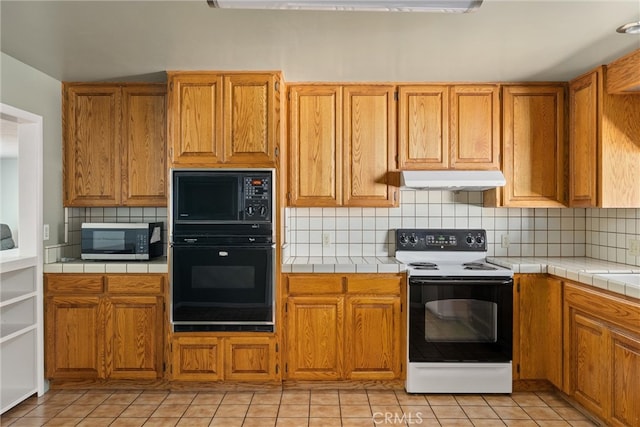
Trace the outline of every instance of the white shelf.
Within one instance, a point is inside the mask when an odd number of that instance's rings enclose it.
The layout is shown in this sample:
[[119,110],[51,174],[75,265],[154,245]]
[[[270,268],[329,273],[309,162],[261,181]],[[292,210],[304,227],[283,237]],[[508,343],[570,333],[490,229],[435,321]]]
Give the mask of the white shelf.
[[17,254],[15,255],[4,255],[0,256],[0,272],[4,273],[19,270],[37,265],[38,261],[38,257],[34,256],[26,256]]
[[0,344],[1,344],[32,330],[36,329],[37,325],[35,324],[2,324],[0,327]]
[[36,297],[37,293],[33,291],[22,291],[6,290],[0,289],[0,307],[5,307],[19,302],[31,298]]
[[3,338],[0,344],[0,352],[3,356],[0,360],[0,377],[2,380],[2,387],[0,387],[0,412],[4,412],[25,398],[39,390],[39,373],[37,369],[34,369],[38,356],[35,350],[38,339],[38,329],[35,324],[24,330],[14,332],[11,337]]

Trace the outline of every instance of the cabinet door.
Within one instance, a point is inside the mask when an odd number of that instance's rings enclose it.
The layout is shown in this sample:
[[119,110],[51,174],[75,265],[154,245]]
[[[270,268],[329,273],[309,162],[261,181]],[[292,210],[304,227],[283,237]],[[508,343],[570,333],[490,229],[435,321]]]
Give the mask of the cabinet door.
[[398,141],[399,151],[399,169],[447,169],[449,165],[449,141],[448,137],[449,125],[449,89],[445,86],[400,86],[399,91]]
[[347,298],[347,310],[345,322],[345,340],[346,346],[345,350],[346,378],[354,380],[378,380],[399,378],[401,373],[401,314],[399,297],[385,297],[381,296],[371,297],[357,297]]
[[505,86],[503,94],[503,169],[506,179],[503,201],[504,206],[525,207],[563,207],[565,198],[564,176],[565,168],[564,85],[555,86]]
[[140,296],[130,296],[126,297],[111,297],[106,299],[106,353],[107,377],[118,379],[154,379],[162,377],[163,343],[164,330],[163,325],[163,304],[162,297]]
[[569,345],[570,393],[576,401],[598,417],[605,418],[610,406],[611,391],[610,382],[610,364],[611,358],[609,342],[609,335],[606,325],[597,319],[575,310],[571,310],[569,321]]
[[289,206],[339,206],[342,202],[342,90],[340,86],[294,86],[289,88],[290,99],[289,180]]
[[640,395],[640,336],[612,331],[612,361],[611,365],[612,369],[611,378],[613,382],[613,393],[611,397],[611,417],[612,425],[619,426],[640,426],[640,403],[638,399]]
[[166,119],[166,85],[130,85],[122,88],[123,117],[122,128],[123,156],[122,178],[123,188],[122,201],[125,206],[157,206],[166,205],[167,200]]
[[274,160],[274,143],[276,139],[276,122],[275,105],[276,77],[272,74],[242,74],[224,76],[224,152],[225,162],[232,163],[255,164],[271,164]]
[[517,291],[514,295],[515,300],[514,309],[515,314],[514,331],[514,378],[526,380],[548,380],[558,388],[562,388],[562,284],[560,280],[547,277],[543,275],[524,275],[517,278]]
[[63,144],[64,206],[115,206],[121,202],[121,151],[120,144],[121,90],[118,86],[96,85],[64,86],[63,107]]
[[450,134],[449,132],[451,152],[451,166],[455,169],[500,169],[500,120],[499,87],[495,85],[459,85],[451,88]]
[[569,86],[569,160],[570,164],[569,185],[569,205],[575,207],[597,207],[597,150],[599,143],[598,119],[599,109],[598,100],[601,92],[602,82],[599,71],[594,71],[571,82]]
[[224,376],[225,380],[234,381],[272,381],[278,379],[277,370],[277,363],[276,342],[274,337],[230,337],[225,339],[225,371]]
[[288,297],[286,319],[286,353],[287,357],[285,375],[289,379],[312,380],[334,380],[342,378],[343,368],[343,311],[344,301],[343,297],[301,297]]
[[206,73],[190,73],[186,74],[169,74],[168,117],[169,156],[173,165],[209,165],[223,162],[222,150],[223,124],[223,81],[221,75]]
[[57,296],[47,298],[45,310],[45,349],[46,377],[50,379],[97,379],[105,377],[104,354],[104,309],[99,297],[91,297]]
[[344,86],[344,117],[343,121],[344,133],[344,206],[393,206],[397,204],[396,190],[390,185],[388,171],[395,169],[396,146],[395,137],[395,115],[394,86]]
[[194,336],[173,337],[171,349],[172,359],[171,371],[173,380],[214,381],[223,379],[223,361],[222,340],[214,337]]

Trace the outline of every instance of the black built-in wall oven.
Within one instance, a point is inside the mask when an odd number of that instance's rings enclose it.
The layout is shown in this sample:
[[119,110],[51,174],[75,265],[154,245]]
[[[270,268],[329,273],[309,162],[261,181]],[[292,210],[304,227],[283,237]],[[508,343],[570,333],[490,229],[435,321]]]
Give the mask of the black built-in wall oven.
[[172,177],[170,270],[171,274],[171,319],[174,332],[198,331],[274,331],[274,298],[275,251],[273,221],[274,209],[274,172],[270,169],[233,170],[227,169],[176,169],[171,171]]

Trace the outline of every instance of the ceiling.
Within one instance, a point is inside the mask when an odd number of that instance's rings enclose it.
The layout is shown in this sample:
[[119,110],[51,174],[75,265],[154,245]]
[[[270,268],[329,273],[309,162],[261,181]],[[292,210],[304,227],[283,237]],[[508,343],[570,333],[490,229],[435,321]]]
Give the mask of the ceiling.
[[0,5],[0,43],[3,52],[59,80],[68,81],[134,80],[156,81],[164,79],[164,70],[282,70],[287,81],[564,81],[640,47],[640,35],[622,35],[615,32],[617,26],[640,19],[640,0],[575,0],[565,1],[485,0],[479,10],[466,14],[387,12],[293,11],[212,9],[204,0],[160,1],[21,1],[1,0]]

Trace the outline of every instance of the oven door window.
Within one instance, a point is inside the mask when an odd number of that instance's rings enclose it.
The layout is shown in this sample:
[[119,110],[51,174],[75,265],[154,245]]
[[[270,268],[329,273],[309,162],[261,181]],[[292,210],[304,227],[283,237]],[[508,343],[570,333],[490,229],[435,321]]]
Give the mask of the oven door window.
[[495,302],[472,299],[445,299],[425,302],[425,340],[432,342],[497,342],[497,306]]
[[409,284],[410,305],[409,310],[409,362],[503,362],[510,361],[512,357],[513,287],[512,280],[496,280],[495,284],[477,283],[467,279],[450,281],[442,280],[438,283],[420,284]]
[[270,322],[274,319],[272,313],[273,299],[273,247],[179,247],[173,246],[172,279],[173,322]]

